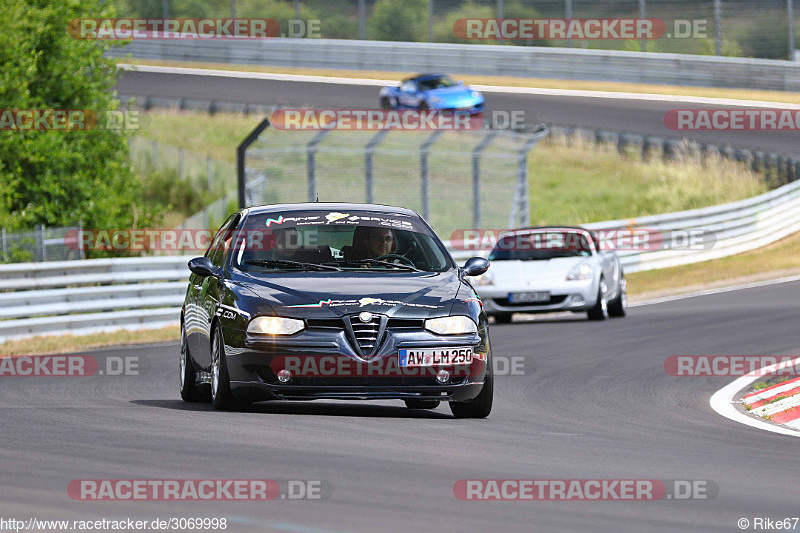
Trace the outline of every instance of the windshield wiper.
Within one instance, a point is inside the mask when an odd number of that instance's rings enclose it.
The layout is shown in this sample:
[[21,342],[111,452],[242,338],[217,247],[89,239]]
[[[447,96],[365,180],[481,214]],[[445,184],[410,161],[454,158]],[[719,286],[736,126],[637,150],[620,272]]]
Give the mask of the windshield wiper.
[[337,267],[319,264],[299,262],[287,260],[269,259],[256,259],[254,260],[246,260],[245,263],[252,265],[268,267],[280,267],[282,266],[299,268],[308,270],[329,271],[340,271],[341,269]]
[[393,263],[393,262],[375,259],[349,260],[340,259],[334,261],[325,263],[326,265],[330,265],[334,264],[339,265],[361,265],[365,264],[372,265],[379,265],[388,266],[401,269],[418,272],[425,272],[413,266],[401,263]]

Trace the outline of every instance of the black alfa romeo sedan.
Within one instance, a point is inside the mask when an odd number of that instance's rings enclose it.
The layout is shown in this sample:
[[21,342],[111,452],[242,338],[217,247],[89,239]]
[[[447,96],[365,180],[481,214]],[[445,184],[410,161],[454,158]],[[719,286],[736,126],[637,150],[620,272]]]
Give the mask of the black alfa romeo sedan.
[[487,272],[489,261],[475,257],[459,268],[429,225],[418,214],[408,209],[368,204],[310,203],[251,207],[235,213],[222,225],[205,255],[188,262],[192,273],[181,315],[180,387],[185,401],[211,401],[219,409],[238,409],[263,400],[403,400],[410,409],[433,409],[445,400],[456,418],[483,418],[490,414],[493,395],[492,363],[487,318],[480,300],[466,278]]

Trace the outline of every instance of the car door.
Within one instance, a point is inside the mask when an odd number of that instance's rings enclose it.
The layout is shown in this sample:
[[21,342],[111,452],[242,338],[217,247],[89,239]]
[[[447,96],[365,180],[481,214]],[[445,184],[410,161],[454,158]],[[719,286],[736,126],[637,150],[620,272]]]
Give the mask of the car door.
[[417,108],[419,101],[419,97],[416,84],[415,82],[410,80],[403,83],[400,87],[398,98],[398,102],[401,107],[406,107]]
[[[193,356],[198,365],[204,369],[210,369],[211,361],[211,324],[220,300],[220,282],[216,277],[209,276],[204,278],[196,277],[194,287],[197,293],[195,310],[197,314],[197,332],[194,346],[190,344],[193,350]],[[238,213],[231,216],[220,228],[205,255],[217,267],[222,268],[230,250],[240,217]]]

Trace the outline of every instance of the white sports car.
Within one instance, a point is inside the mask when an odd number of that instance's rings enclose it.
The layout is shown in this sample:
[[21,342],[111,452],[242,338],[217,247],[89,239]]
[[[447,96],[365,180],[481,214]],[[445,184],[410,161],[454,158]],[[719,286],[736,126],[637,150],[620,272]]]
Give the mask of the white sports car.
[[486,313],[500,323],[510,322],[512,313],[543,313],[563,311],[587,312],[589,320],[603,320],[609,317],[624,317],[627,311],[626,283],[620,259],[614,252],[602,250],[596,234],[581,227],[538,227],[511,231],[500,238],[489,256],[491,267],[485,274],[473,278],[472,283],[482,301]]

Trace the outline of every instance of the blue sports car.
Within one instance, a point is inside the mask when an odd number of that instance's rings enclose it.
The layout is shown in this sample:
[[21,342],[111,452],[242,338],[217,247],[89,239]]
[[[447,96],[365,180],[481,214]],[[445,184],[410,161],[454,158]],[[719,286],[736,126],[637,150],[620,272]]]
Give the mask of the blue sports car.
[[380,104],[383,109],[401,109],[436,110],[462,112],[473,114],[482,113],[484,104],[484,96],[479,92],[473,90],[460,81],[456,82],[449,76],[442,74],[424,74],[403,80],[398,87],[383,87],[380,92]]

